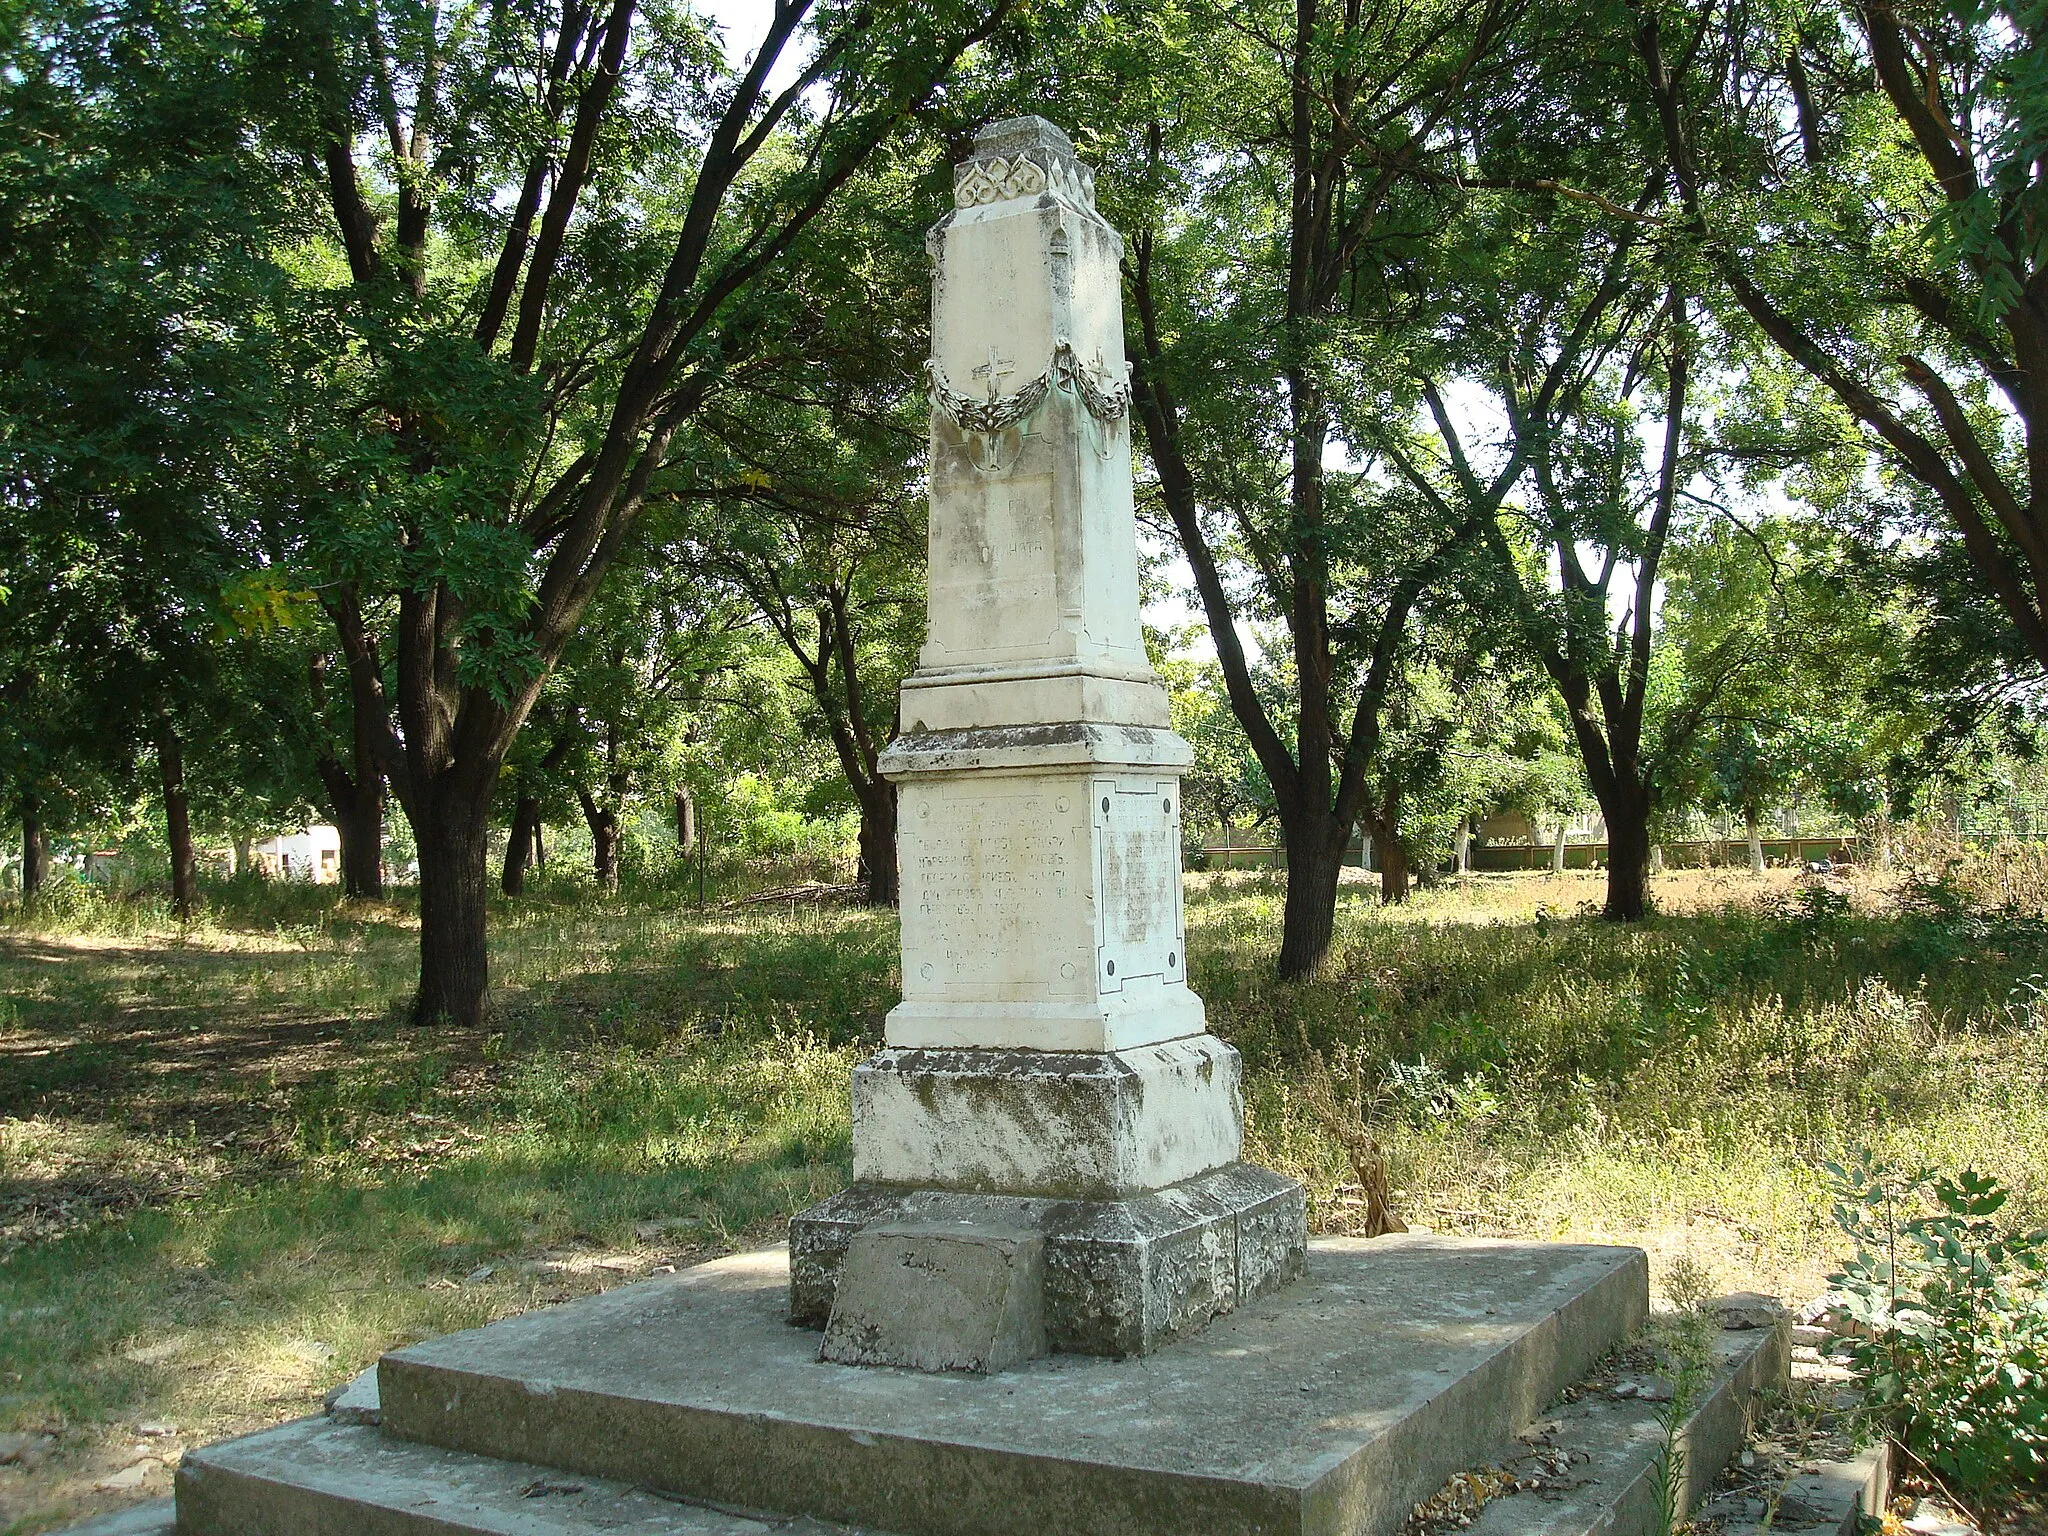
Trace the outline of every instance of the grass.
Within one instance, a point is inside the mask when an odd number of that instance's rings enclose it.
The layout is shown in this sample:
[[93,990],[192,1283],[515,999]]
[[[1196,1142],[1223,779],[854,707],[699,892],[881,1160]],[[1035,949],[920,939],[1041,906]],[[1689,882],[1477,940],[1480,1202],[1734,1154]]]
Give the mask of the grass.
[[[847,1076],[896,996],[894,920],[882,914],[795,906],[697,912],[656,891],[605,901],[565,883],[493,912],[494,1017],[486,1031],[417,1033],[401,1022],[417,930],[404,906],[349,904],[313,888],[225,889],[203,923],[181,930],[152,904],[80,901],[0,929],[0,1428],[51,1433],[55,1455],[33,1472],[0,1467],[0,1531],[20,1536],[165,1483],[179,1447],[302,1413],[385,1348],[761,1240],[848,1176]],[[1481,876],[1385,912],[1348,884],[1331,961],[1314,983],[1283,986],[1269,974],[1282,892],[1266,874],[1191,876],[1189,966],[1217,1030],[1245,1054],[1252,1154],[1304,1180],[1319,1230],[1354,1224],[1363,1204],[1333,1116],[1362,1120],[1387,1151],[1400,1212],[1436,1230],[1643,1242],[1659,1269],[1706,1270],[1719,1285],[1812,1295],[1835,1255],[1816,1159],[1862,1143],[1901,1159],[1983,1167],[2016,1188],[2022,1216],[2048,1220],[2048,879],[2033,865],[1977,857],[1930,885],[1799,891],[1790,878],[1692,872],[1657,882],[1662,917],[1631,931],[1592,921],[1593,877]],[[130,1464],[143,1467],[133,1492],[94,1486]]]

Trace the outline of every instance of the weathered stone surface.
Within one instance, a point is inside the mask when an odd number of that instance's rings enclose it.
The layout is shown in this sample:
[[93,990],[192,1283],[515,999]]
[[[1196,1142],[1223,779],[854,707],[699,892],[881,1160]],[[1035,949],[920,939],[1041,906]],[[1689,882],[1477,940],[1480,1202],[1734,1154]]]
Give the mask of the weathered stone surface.
[[[1023,420],[991,432],[975,432],[935,411],[931,442],[930,626],[917,673],[905,684],[903,719],[915,731],[1089,719],[1165,727],[1165,696],[1146,658],[1139,615],[1128,415],[1099,421],[1071,390],[1053,387]],[[989,126],[956,174],[956,206],[933,228],[932,363],[940,380],[977,399],[1017,394],[1053,372],[1062,347],[1107,390],[1125,381],[1119,271],[1122,241],[1093,208],[1092,177],[1052,125],[1029,117]]]
[[1247,1302],[1200,1333],[1139,1359],[1051,1355],[994,1376],[868,1370],[818,1361],[815,1338],[781,1321],[786,1262],[777,1251],[743,1255],[392,1353],[381,1364],[385,1432],[418,1441],[719,1501],[927,1536],[1119,1536],[1376,1536],[1396,1530],[1412,1505],[1457,1470],[1491,1459],[1606,1348],[1639,1324],[1647,1308],[1647,1268],[1639,1250],[1408,1236],[1377,1240],[1318,1239],[1301,1282]]
[[994,1372],[1042,1355],[1046,1352],[1044,1239],[1038,1232],[973,1226],[883,1222],[858,1231],[844,1256],[820,1358],[840,1364],[897,1366],[929,1371]]
[[1242,1162],[1197,1180],[1143,1197],[1115,1201],[1075,1203],[1056,1214],[1048,1231],[1046,1311],[1053,1347],[1078,1353],[1128,1355],[1147,1352],[1302,1274],[1306,1241],[1305,1196],[1299,1185],[1267,1170]]
[[[860,1532],[801,1518],[692,1504],[616,1481],[396,1441],[370,1428],[306,1419],[192,1452],[180,1468],[178,1536],[581,1536],[861,1536]],[[74,1536],[170,1536],[167,1525],[82,1531]]]
[[[1044,1237],[1044,1327],[1055,1348],[1117,1353],[1147,1350],[1292,1274],[1306,1234],[1302,1191],[1278,1177],[1240,1169],[1242,1107],[1235,1054],[1205,1033],[1205,1009],[1186,981],[1179,784],[1192,753],[1170,729],[1165,691],[1146,656],[1140,617],[1117,234],[1094,210],[1092,177],[1059,129],[1035,117],[991,124],[955,175],[955,206],[933,229],[928,639],[900,698],[905,730],[878,765],[897,785],[903,995],[884,1026],[888,1048],[854,1073],[854,1188],[793,1222],[791,1317],[813,1327],[828,1321],[838,1269],[858,1229],[878,1221],[960,1221],[1014,1228]],[[899,1340],[884,1352],[898,1362],[926,1356]]]
[[1772,1329],[1789,1320],[1787,1310],[1777,1298],[1756,1292],[1742,1291],[1729,1294],[1707,1303],[1724,1328],[1739,1329]]
[[1170,729],[1166,694],[1145,653],[1140,615],[1117,234],[1094,210],[1092,177],[1059,129],[1035,117],[990,125],[956,173],[955,205],[933,229],[928,638],[900,696],[905,732],[879,766],[898,786],[904,998],[885,1024],[890,1046],[1109,1052],[1202,1033],[1204,1010],[1188,987],[1181,905],[1179,780],[1192,756]]
[[895,1222],[980,1224],[1042,1233],[1045,1240],[1045,1326],[1053,1349],[1092,1354],[1140,1354],[1300,1274],[1305,1240],[1305,1198],[1299,1185],[1267,1170],[1241,1162],[1171,1188],[1121,1200],[1072,1201],[856,1184],[791,1221],[791,1322],[820,1329],[829,1320],[841,1262],[857,1232],[873,1223]]
[[1206,1033],[1120,1053],[885,1049],[854,1069],[855,1179],[863,1182],[982,1192],[1102,1200],[1164,1188],[1238,1161],[1241,1144],[1242,1105],[1238,1053]]
[[898,1047],[1025,1049],[1053,1052],[1114,1051],[1200,1034],[1206,1026],[1201,1001],[1187,985],[1181,886],[1179,768],[1084,763],[1065,768],[902,771],[889,760],[882,766],[898,781],[903,997],[884,1023],[887,1042]]

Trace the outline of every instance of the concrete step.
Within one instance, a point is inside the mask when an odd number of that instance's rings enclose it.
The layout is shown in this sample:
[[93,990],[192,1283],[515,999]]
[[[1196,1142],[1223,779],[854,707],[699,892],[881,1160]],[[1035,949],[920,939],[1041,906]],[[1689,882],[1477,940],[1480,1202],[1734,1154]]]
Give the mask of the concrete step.
[[[1552,1408],[1537,1427],[1520,1437],[1527,1450],[1507,1469],[1543,1485],[1493,1499],[1482,1506],[1460,1536],[1653,1536],[1661,1527],[1668,1402],[1621,1396],[1596,1387]],[[1756,1393],[1787,1380],[1789,1333],[1783,1325],[1772,1329],[1723,1330],[1716,1339],[1712,1372],[1677,1431],[1676,1446],[1681,1520],[1705,1502],[1717,1476],[1743,1446]]]
[[1148,1357],[1125,1359],[1055,1356],[986,1377],[822,1363],[817,1335],[785,1323],[788,1259],[778,1250],[747,1254],[394,1352],[378,1367],[383,1432],[398,1438],[751,1508],[773,1507],[920,1536],[1387,1536],[1452,1472],[1498,1452],[1608,1349],[1632,1333],[1647,1311],[1646,1264],[1640,1250],[1414,1235],[1373,1240],[1322,1239],[1311,1244],[1305,1278]]
[[561,1536],[878,1536],[801,1517],[787,1517],[679,1500],[617,1481],[564,1473],[394,1440],[371,1427],[310,1418],[191,1452],[177,1473],[178,1531],[206,1536]]
[[1887,1505],[1892,1476],[1891,1447],[1882,1441],[1845,1460],[1816,1462],[1770,1490],[1765,1498],[1728,1497],[1709,1502],[1700,1512],[1703,1518],[1714,1520],[1723,1536],[1793,1536],[1858,1536],[1866,1517],[1881,1518]]

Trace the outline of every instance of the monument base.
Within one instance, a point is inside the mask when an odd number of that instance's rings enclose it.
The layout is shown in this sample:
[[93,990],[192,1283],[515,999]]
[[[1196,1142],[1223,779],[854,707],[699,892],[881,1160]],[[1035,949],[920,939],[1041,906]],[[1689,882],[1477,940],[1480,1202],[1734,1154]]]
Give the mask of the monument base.
[[950,1227],[964,1236],[992,1231],[1037,1233],[1043,1239],[1043,1326],[1046,1345],[1051,1351],[1093,1355],[1140,1355],[1300,1275],[1306,1238],[1305,1195],[1296,1182],[1252,1164],[1236,1163],[1168,1188],[1118,1200],[1080,1201],[856,1184],[791,1220],[789,1321],[820,1330],[830,1323],[845,1258],[858,1233],[875,1225],[915,1226],[937,1237]]
[[1238,1052],[1210,1035],[1198,1033],[1131,1050],[1092,1052],[887,1047],[852,1070],[854,1179],[862,1183],[1086,1200],[1117,1199],[1175,1185],[1239,1161],[1243,1112]]
[[[811,1528],[803,1517],[910,1536],[1238,1536],[1387,1536],[1451,1475],[1498,1460],[1603,1353],[1640,1325],[1647,1311],[1646,1263],[1640,1250],[1416,1236],[1311,1243],[1304,1278],[1141,1360],[1050,1356],[989,1377],[877,1369],[820,1362],[817,1337],[783,1322],[790,1269],[782,1250],[753,1252],[393,1352],[379,1364],[382,1429],[304,1423],[191,1452],[178,1472],[180,1536],[300,1536],[629,1531],[735,1536]],[[1626,1433],[1648,1459],[1663,1441],[1631,1423]]]

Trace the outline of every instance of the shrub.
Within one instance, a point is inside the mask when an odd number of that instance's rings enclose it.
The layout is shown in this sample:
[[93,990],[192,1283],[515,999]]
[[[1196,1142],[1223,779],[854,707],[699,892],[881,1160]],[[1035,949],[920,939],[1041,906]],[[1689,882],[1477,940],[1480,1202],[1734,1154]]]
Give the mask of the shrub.
[[2048,1232],[2018,1232],[1997,1220],[2009,1194],[1996,1180],[1968,1171],[1953,1179],[1926,1170],[1904,1173],[1865,1154],[1851,1167],[1827,1163],[1836,1223],[1855,1243],[1855,1257],[1831,1278],[1860,1334],[1839,1344],[1859,1375],[1866,1407],[1920,1465],[1979,1511],[1990,1511],[2009,1490],[2048,1475]]

